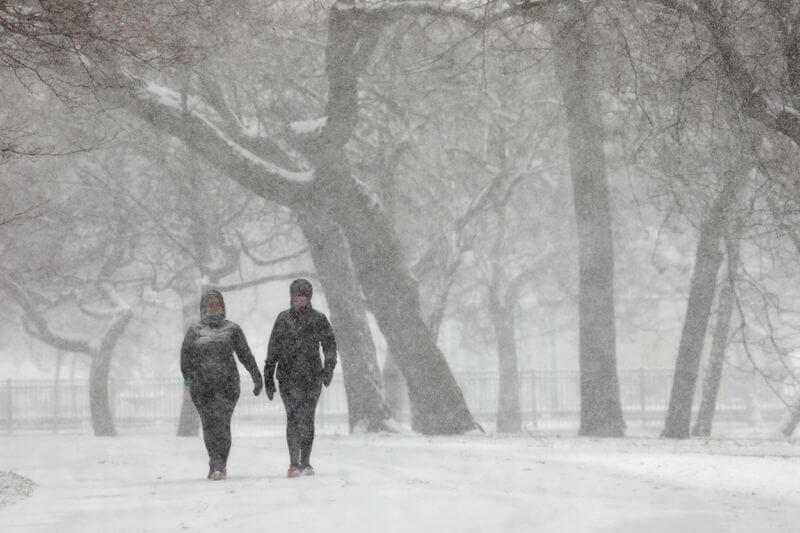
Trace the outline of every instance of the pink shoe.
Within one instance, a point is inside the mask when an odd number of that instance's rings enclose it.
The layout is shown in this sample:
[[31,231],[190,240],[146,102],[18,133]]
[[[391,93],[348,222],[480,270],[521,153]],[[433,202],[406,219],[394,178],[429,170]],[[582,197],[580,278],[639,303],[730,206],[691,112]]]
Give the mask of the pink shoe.
[[295,466],[291,466],[288,471],[287,473],[287,477],[290,478],[294,478],[298,477],[302,474],[301,473],[299,468]]

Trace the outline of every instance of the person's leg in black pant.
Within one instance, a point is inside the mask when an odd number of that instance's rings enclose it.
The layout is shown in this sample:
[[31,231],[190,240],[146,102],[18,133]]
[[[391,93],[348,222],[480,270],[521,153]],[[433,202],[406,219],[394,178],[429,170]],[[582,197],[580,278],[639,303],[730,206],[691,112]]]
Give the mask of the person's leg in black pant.
[[209,388],[194,387],[191,391],[191,396],[200,416],[203,430],[204,441],[209,457],[209,479],[216,470],[224,476],[226,472],[226,467],[231,445],[231,436],[230,423],[235,406],[239,396],[231,391],[219,391]]
[[215,393],[212,401],[209,406],[209,427],[209,454],[211,463],[224,475],[226,475],[226,469],[232,441],[231,432],[231,419],[239,396],[231,391],[221,391]]
[[201,422],[205,446],[207,450],[209,458],[209,467],[208,478],[210,479],[214,470],[214,465],[212,461],[213,449],[213,442],[212,431],[213,425],[211,403],[213,399],[213,391],[200,385],[193,385],[190,391],[191,398],[198,412]]
[[303,398],[301,405],[299,416],[300,448],[300,465],[302,471],[311,466],[310,458],[315,432],[315,412],[318,400],[321,392],[321,388],[315,390],[307,391]]
[[287,415],[287,421],[286,436],[290,459],[290,467],[300,467],[300,446],[299,417],[301,401],[299,389],[290,387],[281,387],[280,392]]

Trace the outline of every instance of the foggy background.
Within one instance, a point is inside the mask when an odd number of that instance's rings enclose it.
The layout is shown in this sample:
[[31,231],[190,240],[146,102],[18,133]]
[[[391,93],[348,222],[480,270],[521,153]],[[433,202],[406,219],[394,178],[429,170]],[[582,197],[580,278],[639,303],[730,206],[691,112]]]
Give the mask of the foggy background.
[[[288,283],[307,276],[315,286],[313,304],[331,318],[339,343],[340,366],[319,407],[318,421],[338,430],[384,431],[393,419],[426,434],[461,433],[475,428],[514,433],[559,427],[594,436],[621,436],[632,430],[685,438],[702,410],[707,435],[716,407],[718,423],[792,435],[800,412],[798,401],[798,161],[800,76],[796,11],[779,2],[697,2],[695,11],[682,2],[363,2],[203,1],[88,4],[69,0],[0,3],[0,280],[4,317],[0,322],[0,432],[44,430],[109,434],[148,431],[197,435],[197,421],[183,391],[178,350],[188,323],[198,319],[201,289],[212,286],[224,292],[228,318],[240,324],[261,367],[274,318],[289,305]],[[243,394],[233,422],[238,428],[282,427],[280,405]]]

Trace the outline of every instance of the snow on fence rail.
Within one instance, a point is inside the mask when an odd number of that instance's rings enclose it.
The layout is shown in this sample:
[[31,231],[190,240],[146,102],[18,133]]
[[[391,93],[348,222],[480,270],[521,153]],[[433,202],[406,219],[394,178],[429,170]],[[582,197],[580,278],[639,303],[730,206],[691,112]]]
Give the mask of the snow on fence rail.
[[[91,432],[88,380],[0,380],[0,432],[12,433],[22,431]],[[174,432],[181,407],[183,383],[180,379],[154,378],[150,379],[109,380],[110,403],[115,423],[119,429]],[[577,371],[529,371],[520,373],[520,406],[523,422],[540,428],[577,427],[579,411],[579,375]],[[763,382],[750,374],[730,373],[723,378],[714,421],[733,421],[755,425],[765,422],[776,422],[786,411],[785,406]],[[673,376],[672,369],[634,369],[619,371],[620,391],[625,417],[629,427],[663,424]],[[242,378],[242,391],[233,422],[236,429],[279,428],[284,424],[284,412],[278,395],[271,403],[262,395],[256,398],[250,392],[249,379]],[[475,418],[481,422],[491,424],[496,416],[499,380],[495,372],[454,372]],[[324,391],[317,410],[317,424],[320,429],[347,429],[347,404],[341,375],[337,375],[330,388]],[[403,422],[408,422],[408,411],[406,407]]]

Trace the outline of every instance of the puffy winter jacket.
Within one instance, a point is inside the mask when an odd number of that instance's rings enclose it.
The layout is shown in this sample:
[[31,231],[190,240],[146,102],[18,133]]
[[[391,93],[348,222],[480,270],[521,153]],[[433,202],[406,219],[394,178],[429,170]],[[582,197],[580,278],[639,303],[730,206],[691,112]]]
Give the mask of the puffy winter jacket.
[[[312,308],[310,302],[306,307],[299,309],[291,309],[281,312],[276,319],[269,341],[264,370],[265,385],[267,390],[274,389],[273,375],[276,375],[281,387],[293,386],[311,389],[319,387],[321,383],[329,384],[337,361],[335,337],[330,323],[324,314]],[[320,357],[320,344],[323,351],[325,362],[323,367]]]
[[[189,327],[184,339],[181,350],[181,369],[184,379],[203,387],[210,386],[219,389],[239,390],[239,376],[233,353],[235,352],[241,363],[251,375],[254,383],[261,383],[261,376],[258,366],[241,329],[237,324],[224,318],[224,301],[220,292],[210,288],[201,298],[201,320]],[[221,316],[208,316],[206,312],[207,302],[210,297],[219,298],[222,308]]]

